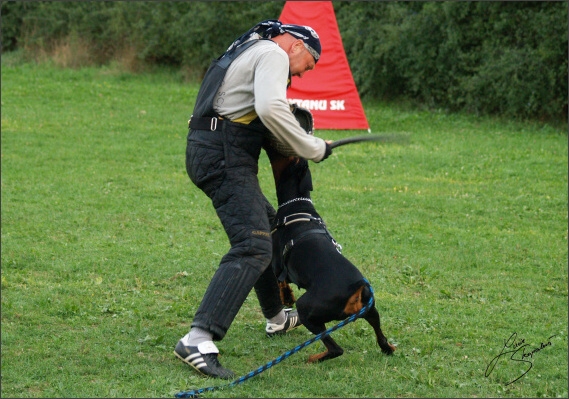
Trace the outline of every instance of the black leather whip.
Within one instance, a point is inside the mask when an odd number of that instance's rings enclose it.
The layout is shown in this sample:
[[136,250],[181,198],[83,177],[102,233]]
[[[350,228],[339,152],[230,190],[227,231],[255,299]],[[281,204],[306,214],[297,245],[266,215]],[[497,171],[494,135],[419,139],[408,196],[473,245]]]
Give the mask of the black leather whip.
[[364,142],[404,142],[408,140],[409,136],[401,134],[378,134],[376,135],[366,135],[350,137],[334,141],[330,145],[331,149],[348,144]]

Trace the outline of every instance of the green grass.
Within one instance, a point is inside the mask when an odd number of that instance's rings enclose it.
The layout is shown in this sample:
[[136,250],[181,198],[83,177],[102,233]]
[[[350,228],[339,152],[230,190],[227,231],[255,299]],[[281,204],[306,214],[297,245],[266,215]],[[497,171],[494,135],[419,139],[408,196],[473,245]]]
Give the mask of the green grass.
[[[363,102],[373,132],[411,132],[409,144],[368,143],[338,148],[326,162],[311,165],[315,188],[313,199],[333,235],[344,247],[343,253],[364,271],[374,288],[385,334],[399,349],[392,358],[382,355],[373,341],[373,330],[361,320],[333,333],[346,352],[342,357],[317,365],[306,364],[307,355],[322,349],[318,342],[242,385],[204,395],[216,397],[567,397],[568,369],[567,330],[567,127],[415,110],[391,104]],[[184,169],[186,125],[198,87],[167,71],[134,76],[111,68],[58,69],[48,65],[7,64],[2,56],[1,150],[2,250],[1,392],[3,397],[170,397],[182,390],[215,385],[219,382],[201,378],[172,355],[173,346],[187,330],[210,278],[229,243],[207,197],[192,185]],[[256,298],[251,293],[220,346],[222,363],[242,376],[311,337],[303,327],[280,339],[264,338],[264,323]],[[486,368],[514,332],[533,348],[552,342],[532,357],[533,368],[516,383],[505,385],[528,369],[526,364],[503,357],[489,376],[485,376]],[[267,198],[276,203],[269,162],[263,153],[259,176]],[[337,139],[362,132],[316,131],[322,138]]]

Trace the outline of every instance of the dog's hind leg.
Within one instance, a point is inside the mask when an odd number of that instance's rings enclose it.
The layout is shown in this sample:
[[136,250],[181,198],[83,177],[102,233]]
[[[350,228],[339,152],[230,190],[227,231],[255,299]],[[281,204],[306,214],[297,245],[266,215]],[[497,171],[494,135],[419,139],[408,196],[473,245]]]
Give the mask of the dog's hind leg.
[[383,333],[380,327],[380,316],[375,306],[374,306],[365,314],[364,318],[373,328],[377,338],[377,342],[381,349],[383,353],[390,355],[396,350],[396,346],[389,343]]
[[322,342],[325,346],[327,350],[321,353],[309,356],[308,363],[320,362],[338,357],[343,354],[343,350],[334,340],[331,336],[328,335],[322,338]]
[[[325,320],[315,315],[314,299],[311,297],[310,292],[306,292],[300,297],[296,303],[297,309],[299,313],[299,317],[305,327],[312,333],[316,335],[322,333],[326,330]],[[308,362],[311,363],[316,362],[320,362],[340,356],[343,354],[343,349],[328,335],[321,339],[327,350],[321,353],[309,356]]]

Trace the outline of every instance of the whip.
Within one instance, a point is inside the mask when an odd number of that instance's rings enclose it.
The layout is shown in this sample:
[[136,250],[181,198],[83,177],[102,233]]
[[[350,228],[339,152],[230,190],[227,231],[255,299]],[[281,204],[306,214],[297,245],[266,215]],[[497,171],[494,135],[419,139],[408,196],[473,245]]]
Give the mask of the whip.
[[330,145],[331,149],[348,144],[364,142],[402,142],[407,141],[409,137],[408,135],[394,134],[380,134],[376,135],[366,135],[350,137],[334,141]]
[[371,294],[368,304],[355,314],[350,316],[334,326],[308,340],[283,354],[275,359],[268,362],[262,366],[235,380],[225,385],[213,386],[192,390],[179,392],[174,396],[177,398],[197,398],[199,394],[231,387],[241,384],[251,378],[274,366],[284,360],[311,344],[321,339],[327,335],[335,331],[362,316],[373,306],[374,291],[366,278],[364,280],[370,290]]

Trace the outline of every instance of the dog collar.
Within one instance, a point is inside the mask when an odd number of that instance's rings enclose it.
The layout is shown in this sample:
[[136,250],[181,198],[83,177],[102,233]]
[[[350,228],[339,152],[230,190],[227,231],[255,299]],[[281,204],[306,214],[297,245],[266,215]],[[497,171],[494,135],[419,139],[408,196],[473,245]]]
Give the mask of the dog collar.
[[280,210],[280,208],[289,204],[292,203],[299,201],[307,201],[311,203],[312,203],[312,200],[310,198],[304,197],[298,197],[296,198],[295,198],[285,202],[285,203],[279,205],[278,207]]

